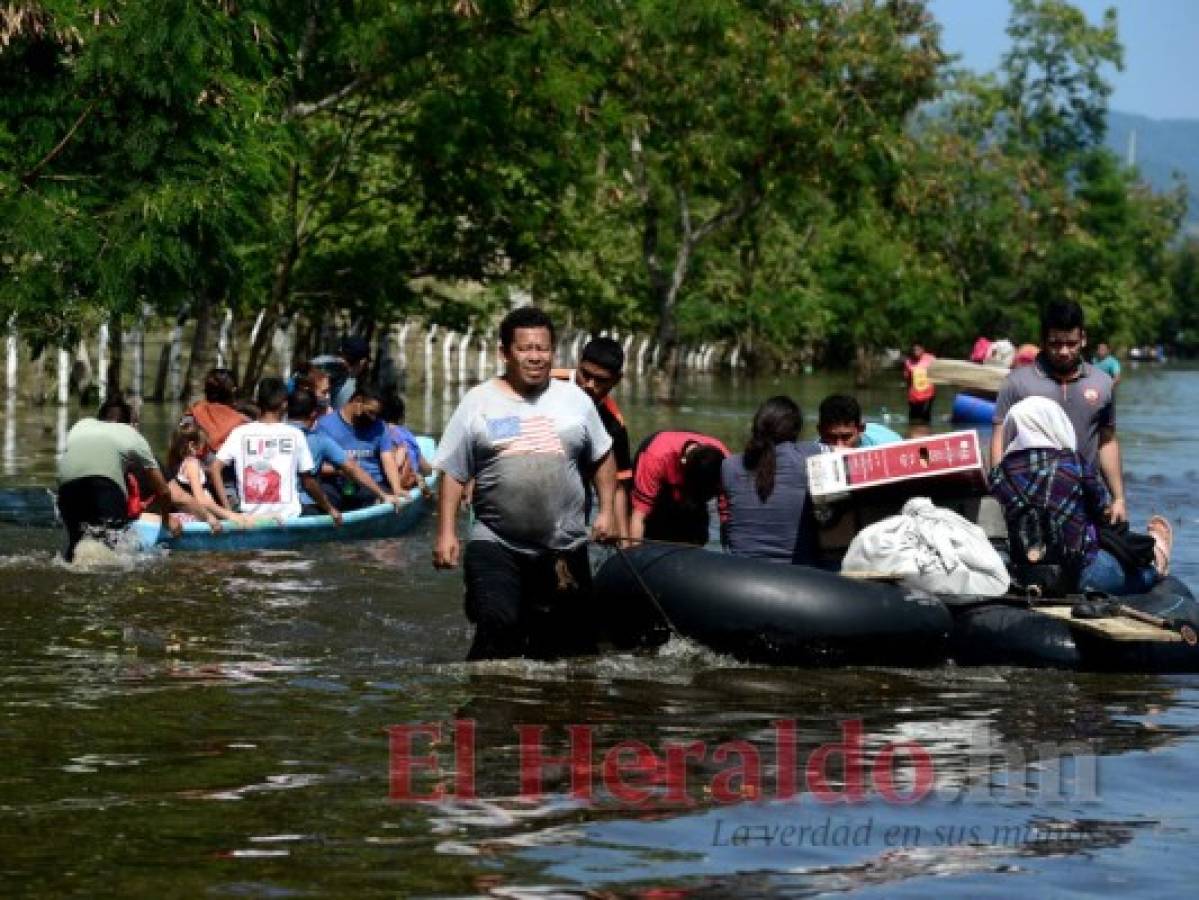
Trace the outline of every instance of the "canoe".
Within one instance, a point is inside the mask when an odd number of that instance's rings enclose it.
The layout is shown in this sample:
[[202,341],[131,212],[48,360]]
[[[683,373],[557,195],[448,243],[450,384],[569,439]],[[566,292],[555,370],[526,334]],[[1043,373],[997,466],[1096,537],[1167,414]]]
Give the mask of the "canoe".
[[[1147,625],[1122,616],[1096,620],[1073,618],[1072,605],[1086,598],[1065,598],[1061,604],[1029,608],[1012,599],[985,602],[970,598],[944,599],[955,620],[949,655],[962,666],[1013,665],[1025,667],[1128,672],[1199,672],[1199,646],[1188,643],[1177,631]],[[1199,604],[1188,587],[1175,577],[1167,577],[1146,594],[1115,598],[1121,603],[1139,611],[1188,624],[1199,630]]]
[[944,605],[929,595],[891,583],[863,582],[806,566],[779,565],[697,548],[655,545],[615,552],[596,572],[595,585],[599,601],[614,629],[609,636],[618,647],[659,644],[672,632],[743,661],[785,665],[824,666],[862,664],[909,666],[933,665],[944,661],[953,620]]
[[961,392],[955,396],[952,408],[951,419],[956,424],[991,425],[996,404],[994,396],[989,398],[966,392]]
[[[227,522],[217,534],[204,522],[188,522],[178,537],[174,537],[155,519],[138,521],[131,526],[138,544],[145,549],[157,547],[186,552],[229,552],[255,550],[288,549],[313,543],[354,541],[397,537],[410,531],[426,516],[431,502],[415,487],[409,493],[403,506],[398,511],[392,504],[380,504],[345,513],[340,527],[327,515],[305,516],[282,521],[267,520],[245,527]],[[431,459],[434,451],[434,441],[430,438],[422,436],[417,438],[422,454]],[[430,477],[427,484],[433,487],[434,479]]]

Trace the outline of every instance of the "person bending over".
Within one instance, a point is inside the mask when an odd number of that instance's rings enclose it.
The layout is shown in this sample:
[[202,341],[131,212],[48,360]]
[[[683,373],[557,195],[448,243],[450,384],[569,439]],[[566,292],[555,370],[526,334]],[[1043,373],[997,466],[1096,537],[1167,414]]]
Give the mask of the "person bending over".
[[723,544],[727,542],[725,531],[729,519],[728,502],[721,485],[721,465],[730,452],[721,441],[711,436],[689,431],[662,431],[651,435],[642,443],[634,458],[632,506],[629,535],[634,540],[646,539],[691,544],[702,546],[709,542],[708,502],[717,497]]

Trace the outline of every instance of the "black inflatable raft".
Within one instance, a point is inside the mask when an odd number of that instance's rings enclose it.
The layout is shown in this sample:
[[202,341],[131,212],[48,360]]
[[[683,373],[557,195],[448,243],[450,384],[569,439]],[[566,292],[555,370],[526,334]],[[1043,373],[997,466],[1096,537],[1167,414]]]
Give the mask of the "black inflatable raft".
[[1136,627],[1114,628],[1107,635],[1090,620],[1073,618],[1072,607],[1090,602],[1085,597],[1064,598],[1054,611],[1051,600],[1027,607],[1011,597],[989,602],[968,598],[948,598],[944,600],[955,618],[949,653],[959,665],[1007,665],[1103,671],[1142,672],[1199,672],[1199,647],[1183,638],[1181,624],[1199,630],[1199,604],[1187,586],[1176,578],[1167,577],[1146,594],[1113,598],[1118,603],[1166,620],[1168,625],[1159,629],[1124,617],[1113,617]]
[[778,565],[695,548],[650,545],[613,554],[596,573],[595,587],[615,644],[624,648],[662,644],[674,631],[709,648],[749,662],[805,666],[864,665],[925,666],[950,661],[969,666],[990,665],[1134,672],[1199,672],[1199,647],[1183,639],[1178,626],[1186,624],[1199,632],[1199,603],[1181,580],[1167,577],[1148,594],[1115,599],[1128,607],[1168,620],[1168,627],[1158,628],[1117,615],[1105,624],[1075,619],[1071,613],[1085,597],[1033,602],[1019,598],[935,597],[894,584],[863,581],[803,566]]
[[935,665],[945,659],[953,620],[945,606],[933,597],[892,584],[857,581],[809,567],[771,564],[701,549],[652,545],[615,553],[598,570],[595,587],[607,620],[620,624],[614,641],[623,646],[661,642],[673,630],[712,649],[745,661],[789,665],[820,666],[858,664],[909,666]]

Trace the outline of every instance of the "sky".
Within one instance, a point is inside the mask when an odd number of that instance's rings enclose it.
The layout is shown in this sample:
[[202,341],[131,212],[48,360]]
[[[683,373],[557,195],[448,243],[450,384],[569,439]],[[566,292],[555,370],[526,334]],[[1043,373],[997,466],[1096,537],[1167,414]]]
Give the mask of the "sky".
[[[1108,73],[1115,90],[1108,101],[1111,109],[1160,119],[1199,118],[1199,0],[1073,0],[1093,25],[1101,22],[1104,8],[1116,7],[1120,39],[1124,47],[1124,71]],[[961,65],[978,72],[994,71],[1009,42],[1005,31],[1009,10],[1008,0],[930,0],[930,8],[942,26],[942,46],[948,52],[961,54]]]

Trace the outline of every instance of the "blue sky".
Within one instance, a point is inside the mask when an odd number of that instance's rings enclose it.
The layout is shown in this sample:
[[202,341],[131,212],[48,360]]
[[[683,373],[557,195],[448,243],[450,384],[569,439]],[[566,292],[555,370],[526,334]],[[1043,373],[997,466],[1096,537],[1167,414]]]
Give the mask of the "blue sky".
[[[1110,72],[1109,79],[1115,88],[1109,103],[1112,109],[1159,118],[1199,118],[1199,0],[1073,0],[1093,24],[1101,21],[1104,8],[1117,8],[1120,37],[1125,49],[1124,72]],[[1005,30],[1009,9],[1008,0],[931,0],[930,7],[942,26],[942,45],[947,51],[962,54],[961,64],[978,72],[994,71],[1009,42]]]

